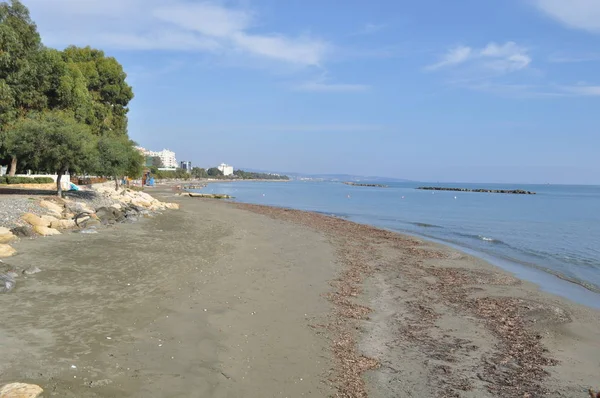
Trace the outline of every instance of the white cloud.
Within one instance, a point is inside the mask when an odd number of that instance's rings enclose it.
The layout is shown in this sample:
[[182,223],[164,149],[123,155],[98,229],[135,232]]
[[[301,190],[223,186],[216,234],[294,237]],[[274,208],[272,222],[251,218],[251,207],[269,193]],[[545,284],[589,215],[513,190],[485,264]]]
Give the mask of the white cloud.
[[466,62],[470,58],[472,54],[472,48],[464,46],[459,46],[449,50],[442,58],[438,63],[431,65],[426,68],[429,70],[433,70],[449,66],[457,65]]
[[322,64],[330,48],[327,42],[304,35],[297,37],[277,33],[258,31],[257,15],[247,9],[228,7],[216,2],[202,2],[192,3],[182,0],[173,1],[165,0],[29,0],[27,3],[46,43],[53,46],[80,45],[90,45],[108,49],[139,50],[207,51],[240,54],[301,66],[318,66]]
[[554,54],[549,57],[548,61],[552,63],[578,63],[598,61],[600,60],[600,54],[596,53],[587,53],[585,54],[573,54],[569,55],[561,54]]
[[448,51],[439,62],[426,67],[427,70],[435,70],[447,67],[455,66],[469,62],[477,63],[480,66],[501,73],[506,73],[526,68],[532,61],[527,49],[509,41],[503,44],[499,44],[492,42],[481,49],[475,49],[471,47],[463,46],[456,47]]
[[600,33],[600,1],[596,0],[533,0],[534,4],[547,15],[565,25],[573,28],[590,31],[596,33]]
[[315,92],[360,92],[369,90],[371,87],[367,85],[357,84],[331,84],[320,82],[307,82],[297,86],[293,88],[298,91]]
[[565,92],[577,96],[600,96],[600,86],[584,85],[576,85],[572,86],[561,86],[561,89]]

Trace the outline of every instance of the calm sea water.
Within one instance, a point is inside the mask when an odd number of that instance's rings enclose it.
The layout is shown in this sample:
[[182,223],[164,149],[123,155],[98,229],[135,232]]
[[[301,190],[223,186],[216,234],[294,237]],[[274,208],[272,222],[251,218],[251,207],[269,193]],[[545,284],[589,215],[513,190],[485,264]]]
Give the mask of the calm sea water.
[[538,195],[518,195],[429,191],[416,190],[416,186],[442,184],[408,183],[388,183],[389,188],[354,187],[332,182],[293,182],[243,182],[210,184],[202,191],[229,194],[241,202],[270,205],[321,212],[376,226],[431,238],[503,260],[551,273],[584,286],[592,291],[600,292],[600,186],[523,185],[485,184],[443,184],[443,186],[472,188],[521,189],[535,191]]

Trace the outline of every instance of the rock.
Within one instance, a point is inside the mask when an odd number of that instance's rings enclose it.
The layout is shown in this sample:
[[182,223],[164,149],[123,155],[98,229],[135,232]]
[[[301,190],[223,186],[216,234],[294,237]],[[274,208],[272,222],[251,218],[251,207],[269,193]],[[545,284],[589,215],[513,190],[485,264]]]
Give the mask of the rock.
[[64,207],[54,203],[46,200],[43,200],[40,202],[40,206],[49,210],[54,213],[61,214],[63,213]]
[[43,390],[40,386],[32,384],[18,383],[13,383],[3,386],[0,390],[0,398],[38,398],[42,394]]
[[152,203],[148,201],[141,199],[137,198],[132,200],[132,204],[136,205],[141,207],[148,208],[152,206]]
[[125,214],[121,211],[112,207],[109,208],[105,207],[101,207],[96,210],[96,215],[102,224],[112,224],[116,222],[122,222],[125,218]]
[[51,236],[58,235],[62,234],[58,230],[44,226],[34,226],[34,231],[40,235],[43,236]]
[[177,203],[165,203],[166,208],[169,209],[178,210],[180,207],[181,206]]
[[12,228],[11,231],[16,237],[23,238],[27,238],[34,237],[35,233],[31,227],[27,226],[23,226],[19,227]]
[[43,220],[47,221],[47,225],[45,226],[49,226],[53,223],[51,222],[55,222],[59,220],[60,219],[51,215],[42,215],[40,218]]
[[102,223],[96,219],[92,218],[91,218],[83,222],[79,222],[79,225],[83,228],[88,228],[100,226],[102,225]]
[[90,208],[87,204],[80,202],[70,201],[66,203],[67,211],[71,213],[77,214],[82,213],[94,213],[94,210]]
[[40,226],[47,227],[49,224],[49,222],[34,214],[30,213],[26,213],[22,215],[22,220],[26,222],[35,227],[36,226]]
[[116,208],[114,209],[121,210],[122,208],[122,206],[120,204],[116,203],[114,204],[112,204],[111,207]]
[[56,220],[58,221],[53,221],[50,226],[51,228],[58,229],[69,229],[77,227],[74,220]]
[[9,242],[17,238],[15,236],[9,229],[3,227],[0,227],[0,244],[8,243]]
[[16,250],[9,245],[5,244],[0,244],[0,258],[9,257],[14,255],[15,253],[16,255]]
[[41,272],[41,271],[42,270],[35,266],[30,266],[22,271],[23,274],[26,275],[32,275]]
[[16,282],[13,275],[7,274],[0,274],[0,293],[7,293],[13,289],[16,283]]

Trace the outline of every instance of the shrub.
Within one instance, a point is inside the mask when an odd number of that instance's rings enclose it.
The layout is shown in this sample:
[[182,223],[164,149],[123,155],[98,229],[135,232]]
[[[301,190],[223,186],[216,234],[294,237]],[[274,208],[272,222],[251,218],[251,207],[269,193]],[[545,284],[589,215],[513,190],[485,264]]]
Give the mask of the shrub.
[[52,178],[48,177],[36,177],[32,179],[36,182],[34,183],[43,184],[47,184],[54,183],[54,181]]
[[52,183],[55,181],[49,177],[34,177],[36,178],[28,177],[18,177],[2,176],[0,179],[0,184],[45,184]]

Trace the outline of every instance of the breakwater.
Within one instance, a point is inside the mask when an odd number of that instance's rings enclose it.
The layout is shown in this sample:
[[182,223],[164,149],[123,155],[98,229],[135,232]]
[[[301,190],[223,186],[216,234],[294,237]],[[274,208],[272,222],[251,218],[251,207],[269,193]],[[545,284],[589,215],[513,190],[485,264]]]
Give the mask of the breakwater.
[[372,187],[385,188],[389,187],[387,185],[377,184],[362,183],[350,182],[344,182],[345,185],[353,186],[366,187]]
[[484,189],[480,188],[476,189],[463,188],[443,187],[419,187],[415,189],[423,190],[444,191],[466,192],[487,193],[512,194],[531,195],[535,195],[535,192],[517,189],[515,190],[493,189]]

